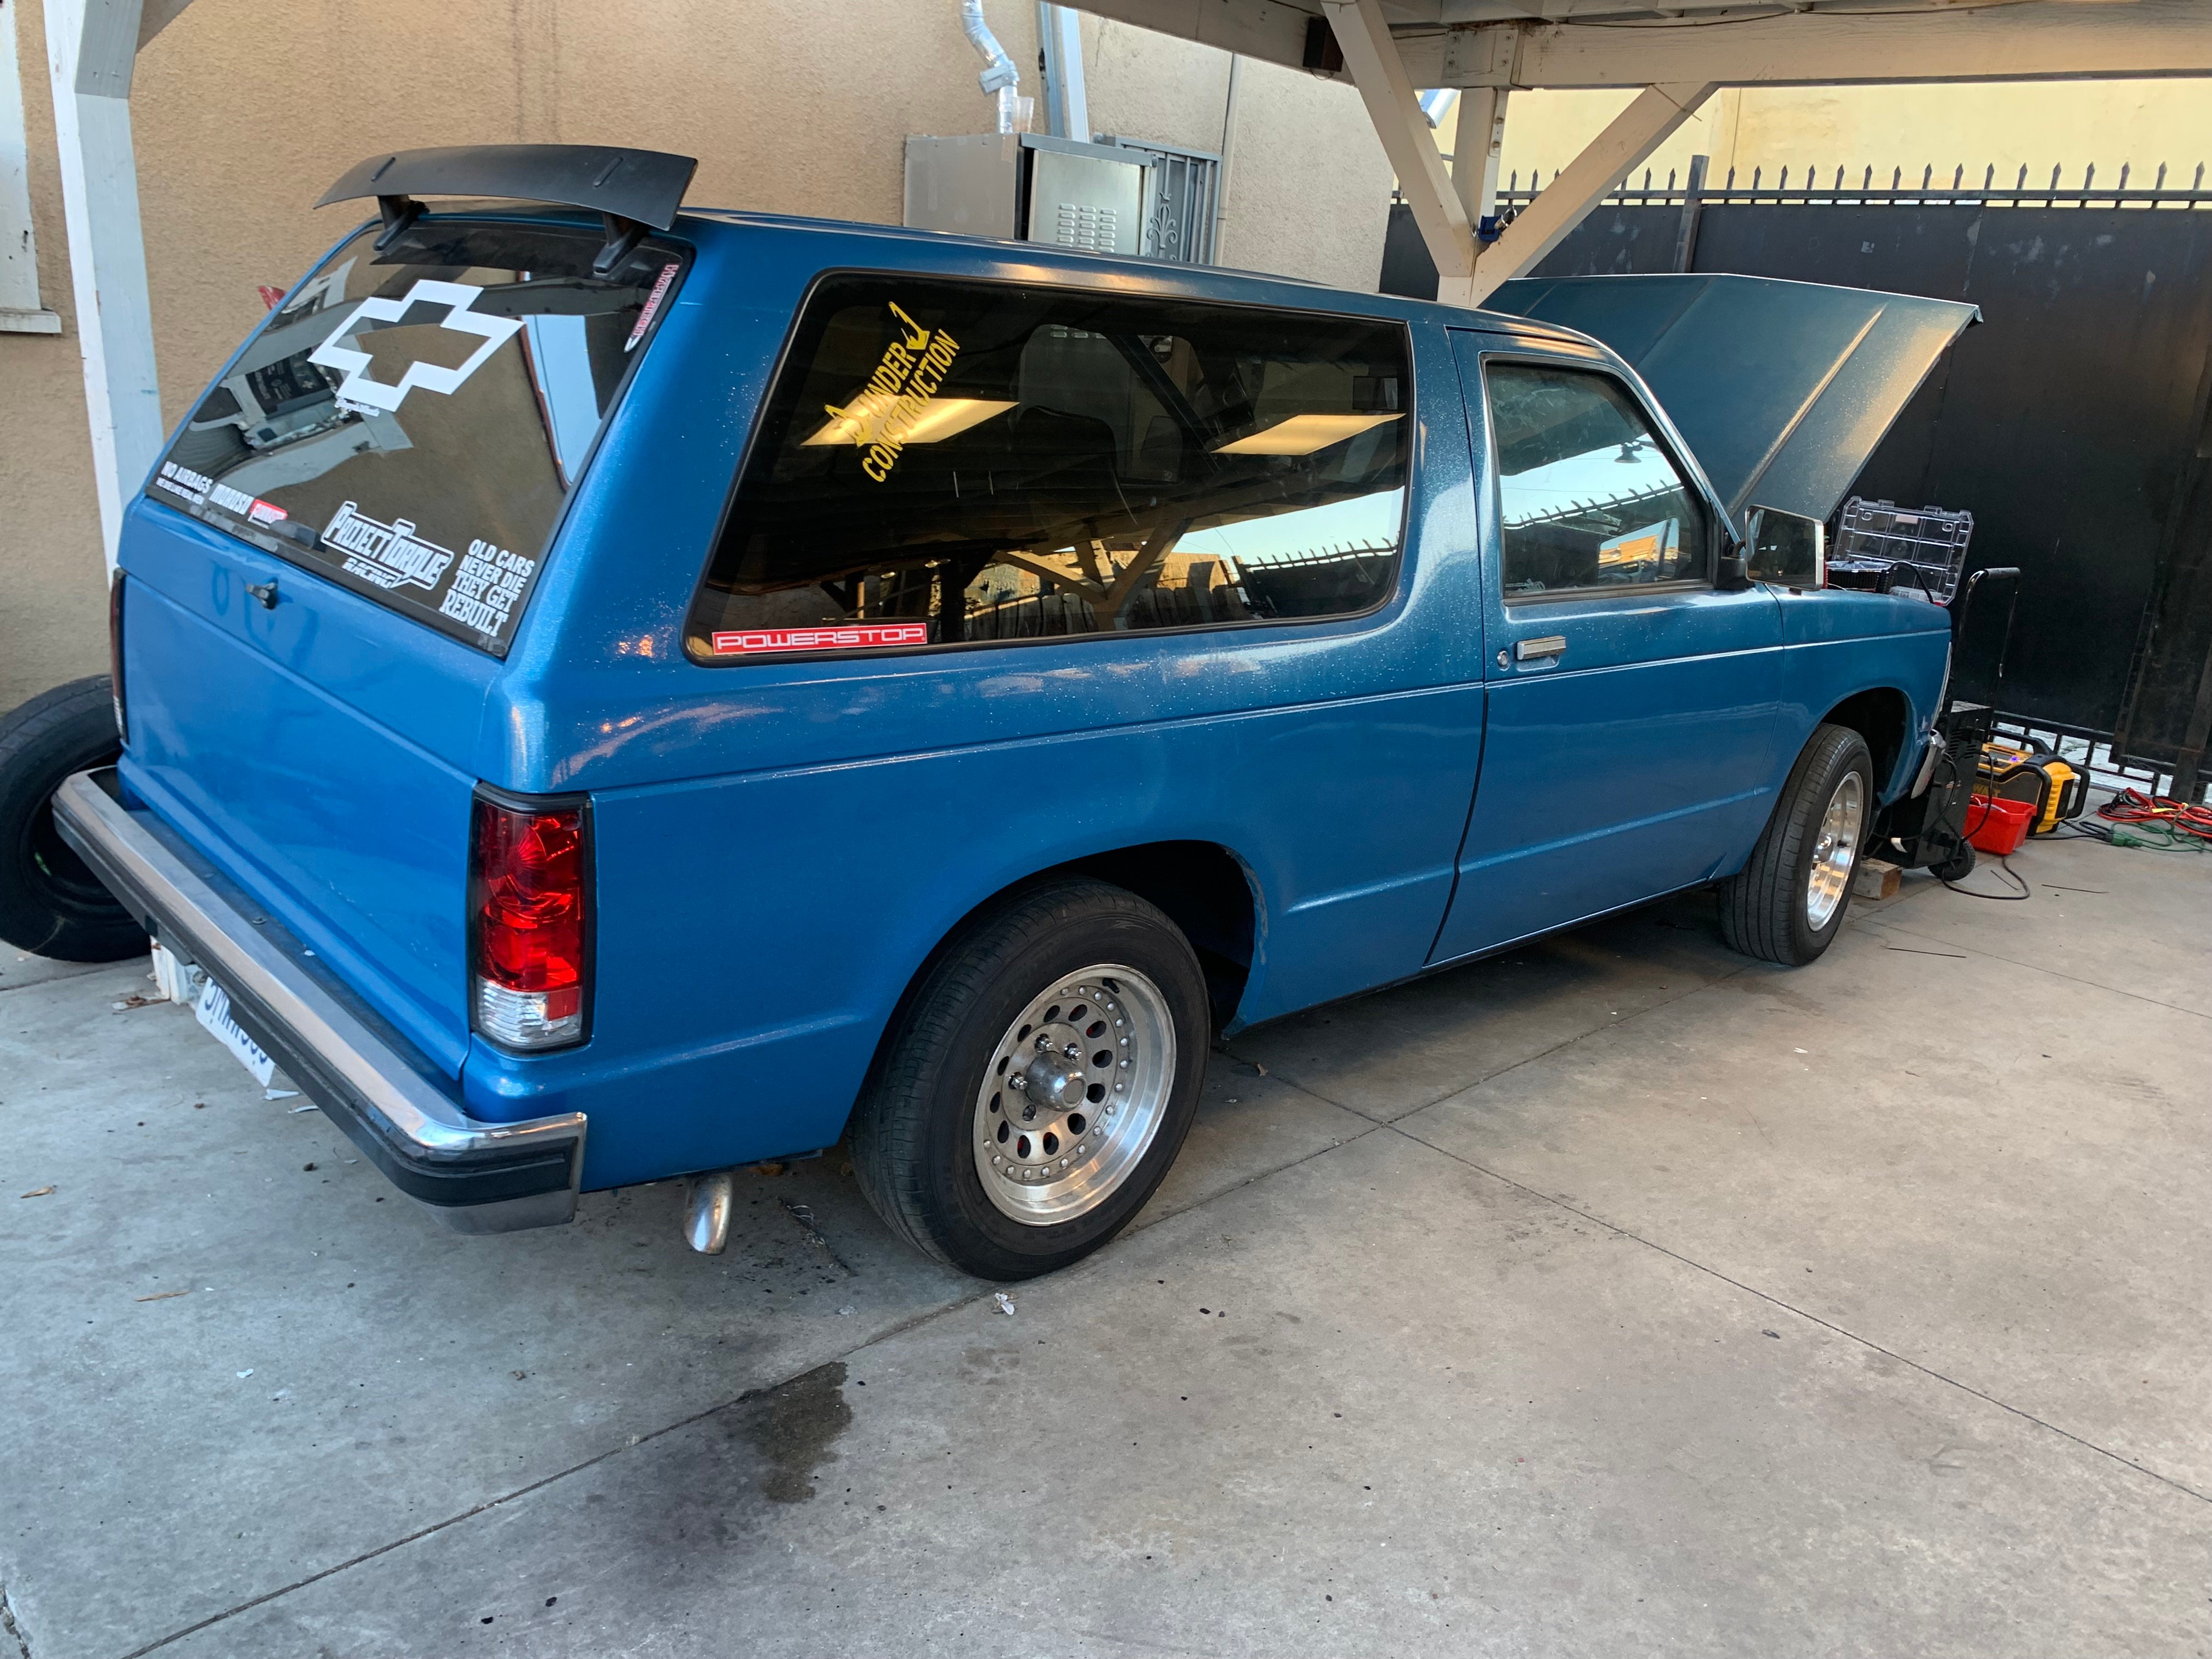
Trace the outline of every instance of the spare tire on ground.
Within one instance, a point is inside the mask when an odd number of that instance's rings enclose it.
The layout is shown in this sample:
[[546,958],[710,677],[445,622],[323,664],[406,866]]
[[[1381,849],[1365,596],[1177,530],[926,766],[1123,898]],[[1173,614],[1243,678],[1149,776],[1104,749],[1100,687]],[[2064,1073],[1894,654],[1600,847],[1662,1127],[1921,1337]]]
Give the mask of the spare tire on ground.
[[0,719],[0,939],[33,953],[59,960],[91,963],[119,960],[147,951],[147,934],[59,836],[51,807],[53,792],[72,773],[112,763],[121,752],[108,677],[102,674],[73,682],[36,696]]

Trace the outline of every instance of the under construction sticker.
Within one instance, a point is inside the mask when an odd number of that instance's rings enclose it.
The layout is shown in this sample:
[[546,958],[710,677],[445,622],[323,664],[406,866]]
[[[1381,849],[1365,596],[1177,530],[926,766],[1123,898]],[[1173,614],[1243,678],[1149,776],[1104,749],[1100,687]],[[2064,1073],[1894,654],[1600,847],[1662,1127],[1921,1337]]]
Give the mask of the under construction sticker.
[[863,450],[862,470],[872,481],[886,481],[912,431],[921,420],[959,353],[959,345],[945,330],[922,327],[895,302],[886,302],[900,329],[900,336],[885,349],[876,371],[845,406],[823,405],[831,422],[808,442],[848,442]]

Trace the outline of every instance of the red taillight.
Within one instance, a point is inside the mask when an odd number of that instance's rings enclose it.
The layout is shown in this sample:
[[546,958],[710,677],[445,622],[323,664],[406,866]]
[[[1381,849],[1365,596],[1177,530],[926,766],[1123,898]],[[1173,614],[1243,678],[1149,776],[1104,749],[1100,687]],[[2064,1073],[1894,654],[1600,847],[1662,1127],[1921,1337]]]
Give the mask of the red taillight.
[[585,1036],[589,970],[590,863],[586,811],[581,805],[520,807],[480,796],[474,802],[471,842],[471,915],[472,933],[471,1000],[476,1030],[509,1048],[544,1048],[578,1042]]
[[111,672],[111,692],[119,739],[128,745],[128,732],[125,696],[123,635],[125,574],[119,568],[112,575],[109,611]]

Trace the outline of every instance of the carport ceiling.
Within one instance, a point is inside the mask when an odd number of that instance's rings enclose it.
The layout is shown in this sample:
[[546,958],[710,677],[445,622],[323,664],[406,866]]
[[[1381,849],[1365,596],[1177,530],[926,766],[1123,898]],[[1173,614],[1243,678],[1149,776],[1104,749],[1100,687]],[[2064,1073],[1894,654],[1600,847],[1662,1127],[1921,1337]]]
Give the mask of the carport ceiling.
[[[1641,87],[1668,82],[1787,84],[2078,78],[2212,74],[2212,5],[2203,0],[1991,0],[1978,4],[1936,0],[1780,0],[1765,5],[1711,0],[1380,0],[1379,10],[1413,85],[1437,88]],[[1324,0],[1085,0],[1085,10],[1283,65],[1311,68],[1312,25],[1341,9]]]
[[[1979,4],[1931,0],[1083,0],[1097,15],[1274,63],[1348,80],[1358,88],[1438,273],[1438,299],[1474,306],[1504,281],[1531,271],[1588,211],[1723,86],[2212,76],[2212,0],[1990,0]],[[1508,98],[1516,88],[1637,88],[1639,95],[1508,225],[1499,229],[1494,189]],[[1459,162],[1448,173],[1414,88],[1461,88],[1451,147]]]

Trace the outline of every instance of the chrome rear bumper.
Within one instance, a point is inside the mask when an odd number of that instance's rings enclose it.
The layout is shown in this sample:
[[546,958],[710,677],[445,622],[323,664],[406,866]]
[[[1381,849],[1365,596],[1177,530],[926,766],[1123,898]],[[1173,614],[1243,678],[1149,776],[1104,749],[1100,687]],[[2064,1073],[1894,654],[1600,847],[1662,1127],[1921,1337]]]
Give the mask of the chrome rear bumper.
[[394,1184],[459,1231],[494,1233],[558,1224],[573,1218],[582,1164],[586,1119],[579,1112],[502,1124],[470,1118],[444,1079],[407,1040],[315,965],[301,945],[149,811],[125,804],[113,768],[71,775],[53,797],[58,829],[110,890],[165,947],[210,975],[228,994],[232,1016]]

